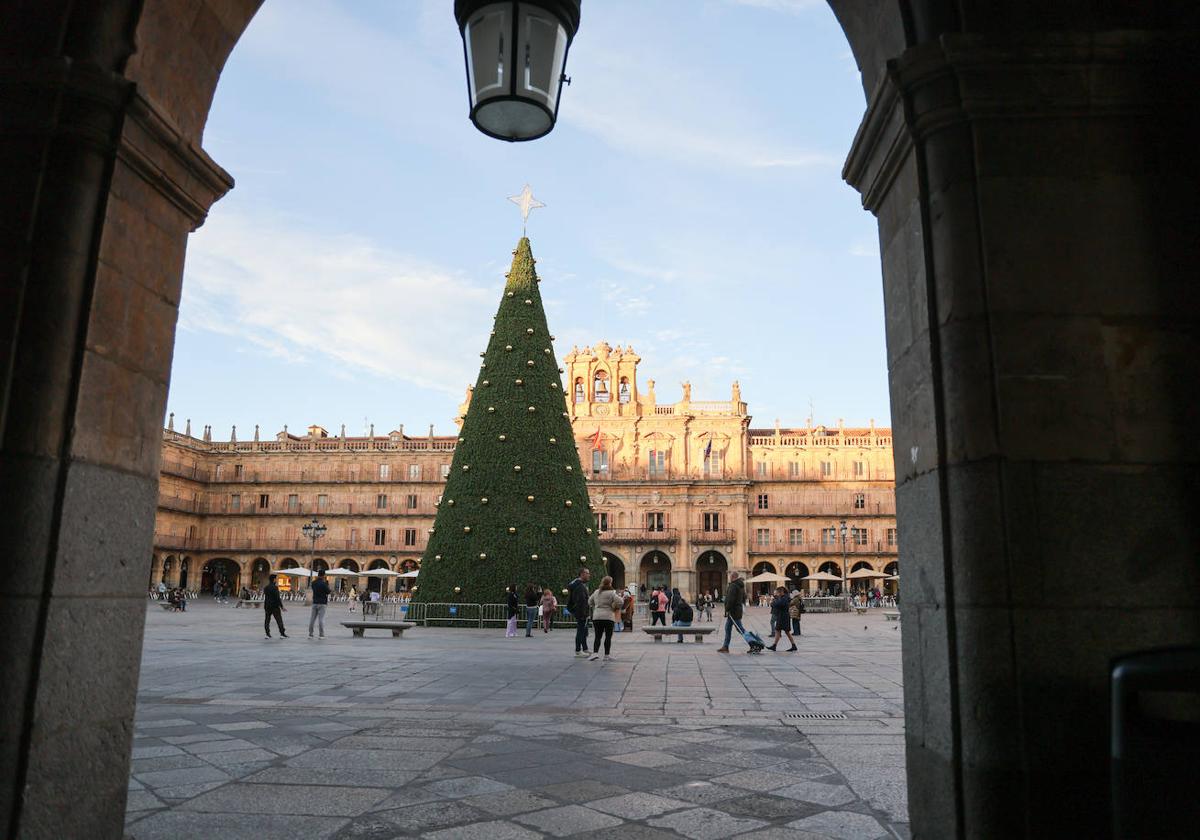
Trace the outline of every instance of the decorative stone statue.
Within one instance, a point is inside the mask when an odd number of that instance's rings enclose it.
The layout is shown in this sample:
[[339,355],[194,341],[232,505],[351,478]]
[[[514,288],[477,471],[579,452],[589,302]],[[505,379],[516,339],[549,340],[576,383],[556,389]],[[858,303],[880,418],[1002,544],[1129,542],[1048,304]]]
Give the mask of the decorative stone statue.
[[683,397],[683,402],[690,402],[691,398],[691,386],[690,381],[686,381],[682,383]]
[[742,399],[739,381],[735,380],[732,385],[732,401],[736,403],[741,403]]

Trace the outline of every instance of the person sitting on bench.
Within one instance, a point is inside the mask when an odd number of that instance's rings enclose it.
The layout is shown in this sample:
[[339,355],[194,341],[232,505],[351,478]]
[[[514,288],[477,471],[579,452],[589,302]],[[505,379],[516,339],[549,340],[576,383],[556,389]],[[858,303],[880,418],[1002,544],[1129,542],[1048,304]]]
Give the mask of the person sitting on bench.
[[[683,596],[679,594],[672,615],[672,626],[681,627],[690,627],[694,618],[694,611]],[[683,643],[683,636],[681,633],[677,639],[677,643]]]

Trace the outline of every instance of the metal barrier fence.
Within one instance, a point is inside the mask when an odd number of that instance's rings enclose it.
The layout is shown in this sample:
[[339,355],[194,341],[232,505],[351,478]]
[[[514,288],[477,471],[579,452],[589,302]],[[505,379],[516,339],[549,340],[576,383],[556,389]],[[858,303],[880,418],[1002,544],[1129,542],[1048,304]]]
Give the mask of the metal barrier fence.
[[[366,613],[384,620],[406,620],[424,626],[504,627],[507,623],[508,609],[506,604],[430,603],[377,604],[376,611]],[[555,628],[575,628],[575,619],[560,605],[555,612],[551,626]],[[518,613],[518,627],[523,628],[526,622],[525,609],[522,605]],[[540,626],[540,618],[535,628]]]

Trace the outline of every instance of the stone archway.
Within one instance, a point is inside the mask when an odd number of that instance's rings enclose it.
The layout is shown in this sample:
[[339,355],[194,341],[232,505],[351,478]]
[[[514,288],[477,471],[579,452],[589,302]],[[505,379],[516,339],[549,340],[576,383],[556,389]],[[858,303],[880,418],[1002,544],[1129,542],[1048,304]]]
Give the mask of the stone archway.
[[269,581],[270,569],[270,563],[264,558],[260,557],[255,559],[251,566],[249,586],[253,589],[261,591],[266,586]]
[[670,587],[672,566],[670,558],[663,552],[659,550],[653,550],[643,555],[639,565],[639,586],[647,592],[656,587]]
[[720,552],[716,550],[708,550],[699,555],[696,562],[697,582],[697,594],[711,594],[716,601],[722,598],[729,571],[729,565],[726,557]]
[[626,586],[626,573],[624,561],[617,555],[609,551],[603,551],[602,556],[605,568],[605,573],[613,578],[613,587],[617,590],[623,590]]
[[[1171,383],[1199,379],[1195,316],[1188,306],[1196,251],[1189,193],[1159,188],[1194,176],[1189,84],[1171,84],[1193,65],[1195,4],[1024,4],[1018,29],[986,0],[830,1],[862,75],[869,106],[843,172],[879,220],[900,517],[918,523],[901,547],[911,578],[904,627],[910,806],[915,836],[1106,833],[1107,663],[1122,650],[1194,642],[1198,489],[1177,471],[1196,460],[1192,396]],[[257,0],[196,0],[185,14],[170,0],[114,0],[108,3],[17,3],[0,38],[12,59],[5,83],[24,94],[2,98],[6,174],[0,238],[12,259],[1,280],[0,330],[8,356],[0,368],[5,462],[30,466],[0,473],[0,494],[38,512],[15,543],[15,567],[28,570],[36,611],[11,641],[0,684],[0,707],[14,710],[1,741],[6,825],[18,835],[29,826],[53,826],[60,836],[118,835],[122,823],[139,634],[123,636],[121,656],[59,666],[44,654],[103,637],[113,610],[111,585],[58,591],[60,546],[94,542],[95,522],[129,522],[106,536],[116,554],[145,558],[154,517],[129,518],[131,499],[151,509],[185,239],[233,180],[201,151],[204,123],[223,64],[258,7]],[[1014,542],[1005,522],[1038,521],[1037,547],[1087,538],[1090,586],[1047,605],[1044,594],[1021,586],[1000,592],[978,568],[1000,559],[1020,581],[1067,559]],[[1129,625],[1126,563],[1160,532],[1179,536],[1155,558],[1156,575],[1173,586],[1146,586],[1133,603],[1145,620]],[[1117,530],[1132,497],[1168,499],[1134,527]],[[1100,637],[1074,615],[1102,616],[1119,631]],[[141,569],[115,584],[132,597],[145,580]],[[1060,488],[1084,488],[1089,504],[1065,505]],[[55,622],[60,598],[75,608],[76,622]],[[1037,716],[1022,713],[1026,696],[1044,698]],[[71,688],[94,685],[84,710]],[[998,639],[992,656],[978,656],[979,645]],[[114,580],[106,567],[81,580]]]
[[231,593],[239,592],[242,573],[240,565],[235,561],[229,558],[212,558],[205,563],[202,570],[199,587],[201,591],[210,593],[214,591],[214,586],[228,587]]
[[795,561],[787,564],[783,573],[791,582],[791,589],[804,591],[803,579],[809,575],[809,568],[804,562]]
[[[757,561],[751,569],[751,577],[766,573],[777,573],[778,571],[774,563],[770,561]],[[769,595],[777,584],[769,583],[757,583],[751,585],[753,598],[758,598]]]

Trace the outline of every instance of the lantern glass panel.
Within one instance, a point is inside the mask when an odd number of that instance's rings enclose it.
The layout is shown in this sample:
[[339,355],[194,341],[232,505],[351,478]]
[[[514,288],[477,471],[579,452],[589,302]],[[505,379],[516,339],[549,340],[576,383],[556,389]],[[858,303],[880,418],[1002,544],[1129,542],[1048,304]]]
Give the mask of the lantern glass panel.
[[512,25],[511,21],[512,3],[502,3],[485,7],[472,16],[465,29],[464,36],[466,40],[471,103],[473,107],[485,99],[507,93],[510,82],[511,41]]
[[519,92],[541,102],[552,112],[556,111],[559,87],[567,46],[567,32],[556,18],[540,9],[526,4],[521,4],[519,13],[520,23],[518,47],[518,61],[522,63],[523,72],[518,76],[521,87]]

